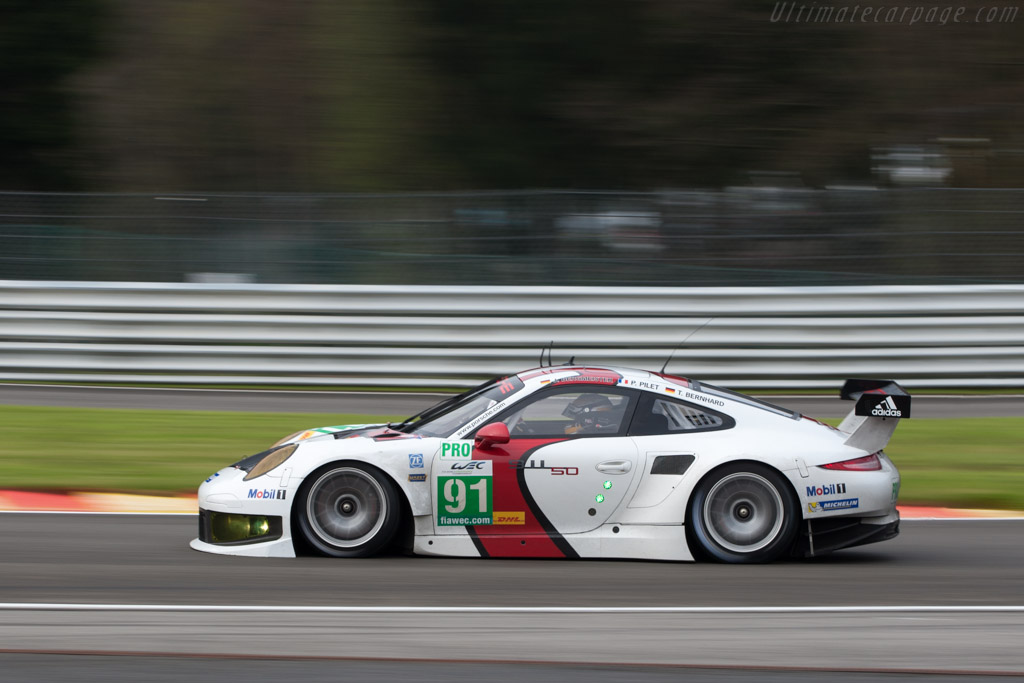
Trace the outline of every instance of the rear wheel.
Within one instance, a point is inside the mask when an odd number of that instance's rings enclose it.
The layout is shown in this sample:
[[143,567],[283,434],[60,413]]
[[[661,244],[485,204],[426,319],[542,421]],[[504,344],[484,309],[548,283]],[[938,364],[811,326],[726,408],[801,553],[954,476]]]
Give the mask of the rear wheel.
[[798,503],[787,481],[776,470],[754,463],[738,463],[715,470],[703,479],[694,492],[688,515],[691,536],[705,554],[718,561],[730,563],[760,563],[773,561],[788,553],[795,540],[798,524]]
[[401,511],[399,494],[391,480],[378,469],[362,464],[333,464],[311,475],[303,486],[297,500],[296,511],[302,536],[309,545],[321,554],[334,557],[365,557],[376,553],[388,545],[395,535],[399,524]]

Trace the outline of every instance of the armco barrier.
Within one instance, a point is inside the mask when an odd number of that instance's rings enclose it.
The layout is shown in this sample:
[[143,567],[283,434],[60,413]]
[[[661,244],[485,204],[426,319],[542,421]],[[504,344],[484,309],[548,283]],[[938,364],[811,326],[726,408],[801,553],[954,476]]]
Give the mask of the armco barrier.
[[537,365],[541,348],[554,341],[553,362],[605,363],[659,369],[672,348],[696,331],[673,356],[667,371],[741,388],[837,387],[842,378],[860,376],[896,378],[910,387],[1024,386],[1024,285],[767,288],[433,287],[350,285],[253,285],[0,281],[0,380],[162,382],[216,384],[408,386],[468,386],[483,378]]

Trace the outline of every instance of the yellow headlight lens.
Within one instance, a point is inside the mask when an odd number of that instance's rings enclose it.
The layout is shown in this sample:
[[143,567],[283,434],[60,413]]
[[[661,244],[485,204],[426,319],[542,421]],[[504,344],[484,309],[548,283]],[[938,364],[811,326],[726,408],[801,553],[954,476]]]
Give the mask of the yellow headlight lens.
[[295,451],[300,444],[291,444],[272,451],[256,464],[253,468],[242,480],[247,481],[263,475],[277,467],[287,460]]
[[280,536],[280,517],[254,516],[249,515],[214,512],[210,511],[208,515],[209,531],[209,541],[214,543],[233,544],[263,540],[270,540]]

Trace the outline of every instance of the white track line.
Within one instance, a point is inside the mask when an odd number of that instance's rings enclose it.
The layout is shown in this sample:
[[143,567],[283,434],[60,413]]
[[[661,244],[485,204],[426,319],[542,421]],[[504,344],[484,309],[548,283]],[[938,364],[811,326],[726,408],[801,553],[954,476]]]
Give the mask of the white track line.
[[546,606],[466,606],[462,607],[438,606],[389,606],[215,605],[126,604],[39,603],[0,603],[0,610],[13,611],[85,611],[98,612],[123,611],[190,612],[282,612],[305,613],[496,613],[549,614],[636,613],[665,614],[750,614],[869,613],[939,612],[1024,613],[1024,605],[972,605],[824,606],[656,607],[568,607]]

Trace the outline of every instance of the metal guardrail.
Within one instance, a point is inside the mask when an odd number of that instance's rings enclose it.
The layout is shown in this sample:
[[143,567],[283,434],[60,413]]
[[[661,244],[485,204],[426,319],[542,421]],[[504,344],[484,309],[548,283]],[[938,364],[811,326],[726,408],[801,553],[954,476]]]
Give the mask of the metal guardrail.
[[832,187],[827,189],[751,186],[711,190],[683,189],[637,192],[558,191],[468,192],[393,194],[69,194],[0,192],[0,274],[4,279],[109,281],[309,283],[313,284],[510,285],[529,283],[583,286],[775,286],[1015,284],[1024,270],[1024,189]]
[[658,369],[674,346],[699,329],[674,355],[667,371],[730,386],[757,388],[835,387],[847,376],[895,377],[909,387],[1024,386],[1024,285],[843,287],[687,288],[388,286],[356,285],[209,285],[191,284],[0,281],[0,381],[100,381],[220,384],[407,386],[468,386],[483,378],[536,366],[542,347],[554,341],[554,362],[604,363]]

